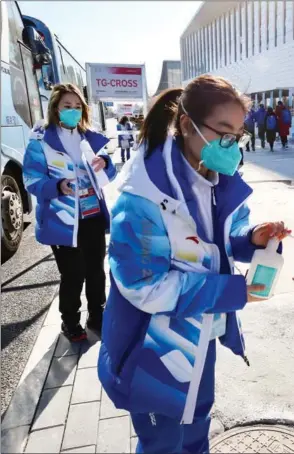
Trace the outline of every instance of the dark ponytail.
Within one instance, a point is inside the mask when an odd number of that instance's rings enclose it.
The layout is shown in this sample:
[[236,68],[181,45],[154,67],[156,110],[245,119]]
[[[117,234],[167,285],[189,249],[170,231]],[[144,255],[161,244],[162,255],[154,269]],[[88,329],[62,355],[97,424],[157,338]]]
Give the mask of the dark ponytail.
[[155,148],[165,142],[169,129],[173,124],[177,106],[179,101],[179,99],[183,92],[182,88],[175,88],[171,89],[168,89],[161,93],[157,98],[148,113],[141,128],[139,136],[139,143],[146,142],[148,148],[145,156],[149,156]]

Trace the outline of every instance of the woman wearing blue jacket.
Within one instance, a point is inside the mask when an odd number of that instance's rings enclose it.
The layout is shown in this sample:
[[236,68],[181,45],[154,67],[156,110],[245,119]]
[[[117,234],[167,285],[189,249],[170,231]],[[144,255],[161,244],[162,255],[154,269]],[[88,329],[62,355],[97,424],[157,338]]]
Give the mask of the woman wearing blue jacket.
[[100,182],[107,182],[115,177],[116,171],[109,156],[103,149],[108,141],[104,136],[91,130],[88,107],[79,89],[71,84],[54,86],[48,108],[48,120],[46,124],[35,124],[24,158],[23,176],[26,189],[37,197],[36,222],[36,237],[39,242],[51,246],[61,275],[59,295],[59,308],[62,319],[62,332],[71,341],[79,341],[86,338],[86,333],[80,324],[80,298],[84,281],[86,282],[86,293],[89,314],[87,322],[88,328],[100,333],[102,320],[102,312],[105,301],[105,284],[104,261],[106,251],[105,238],[105,231],[109,226],[109,217]]
[[128,132],[128,131],[132,131],[132,127],[130,122],[129,121],[127,116],[123,116],[120,120],[117,125],[118,137],[118,145],[120,149],[121,147],[121,159],[122,163],[125,163],[125,152],[127,154],[127,158],[126,159],[129,160],[130,158],[130,151],[132,144],[133,146],[134,140],[133,135]]
[[161,94],[147,115],[141,133],[141,146],[132,160],[125,166],[120,184],[121,194],[112,212],[110,251],[111,287],[103,319],[102,340],[98,365],[99,377],[107,393],[117,407],[129,410],[138,439],[137,452],[152,453],[208,453],[209,414],[214,400],[214,376],[217,338],[247,363],[243,336],[236,312],[250,302],[257,300],[252,293],[260,291],[264,286],[247,286],[244,276],[234,274],[234,261],[250,262],[255,249],[265,247],[270,237],[276,235],[282,239],[287,233],[283,223],[267,223],[253,228],[248,222],[249,211],[246,202],[253,190],[240,178],[237,169],[241,156],[239,150],[250,137],[244,133],[243,125],[249,102],[224,79],[205,75],[194,80],[184,89],[171,89]]

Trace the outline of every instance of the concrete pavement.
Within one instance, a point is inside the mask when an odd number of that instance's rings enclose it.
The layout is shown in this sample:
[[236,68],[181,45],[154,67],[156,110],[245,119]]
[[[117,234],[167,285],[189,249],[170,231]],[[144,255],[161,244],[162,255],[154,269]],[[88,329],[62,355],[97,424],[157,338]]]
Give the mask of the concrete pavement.
[[[58,300],[57,295],[53,301],[14,397],[2,423],[2,452],[50,453],[69,452],[86,452],[125,453],[134,452],[136,441],[128,414],[113,407],[97,380],[96,367],[99,344],[98,339],[90,334],[89,343],[81,346],[71,346],[63,336],[59,336],[60,318],[58,311]],[[292,352],[294,328],[294,283],[291,279],[294,274],[294,238],[285,240],[284,250],[285,264],[274,298],[267,302],[251,304],[242,313],[248,355],[251,362],[250,368],[223,347],[219,348],[216,377],[216,402],[213,412],[213,431],[212,436],[237,425],[265,421],[294,424],[294,403],[293,382],[294,358]],[[262,159],[262,152],[245,154],[247,162],[244,169],[244,177],[253,182],[254,194],[249,202],[254,222],[284,219],[294,231],[294,190],[288,183],[288,156],[275,177],[269,176],[271,168],[276,169],[276,164],[258,165],[254,160]],[[106,194],[109,204],[113,204],[117,196],[114,182],[107,187]],[[82,320],[86,319],[86,301],[83,295]],[[113,159],[119,163],[119,153],[115,152]],[[107,282],[109,287],[108,263],[106,259]],[[269,154],[267,160],[275,159],[276,155]],[[239,264],[240,271],[244,272],[247,268]],[[294,168],[294,157],[289,160]]]

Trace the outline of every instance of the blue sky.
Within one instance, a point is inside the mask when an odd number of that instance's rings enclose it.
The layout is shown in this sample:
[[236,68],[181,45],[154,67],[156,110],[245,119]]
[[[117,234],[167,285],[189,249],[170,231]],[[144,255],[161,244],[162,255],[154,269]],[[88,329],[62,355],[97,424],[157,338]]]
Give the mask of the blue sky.
[[30,15],[40,19],[50,27],[52,32],[56,33],[63,44],[82,64],[86,62],[117,63],[146,63],[148,92],[152,95],[158,86],[163,59],[180,59],[179,38],[201,4],[200,1],[70,1],[19,1],[19,5],[23,14]]

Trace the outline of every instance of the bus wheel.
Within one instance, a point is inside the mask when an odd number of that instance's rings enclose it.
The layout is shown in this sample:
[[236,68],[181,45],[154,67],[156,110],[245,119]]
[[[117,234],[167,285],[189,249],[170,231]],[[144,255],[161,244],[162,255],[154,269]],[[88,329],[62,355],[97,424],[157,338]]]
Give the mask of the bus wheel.
[[1,261],[2,263],[9,259],[17,250],[22,238],[24,224],[23,223],[23,207],[20,190],[16,180],[11,175],[5,174],[1,176],[1,205],[2,227],[1,250]]

